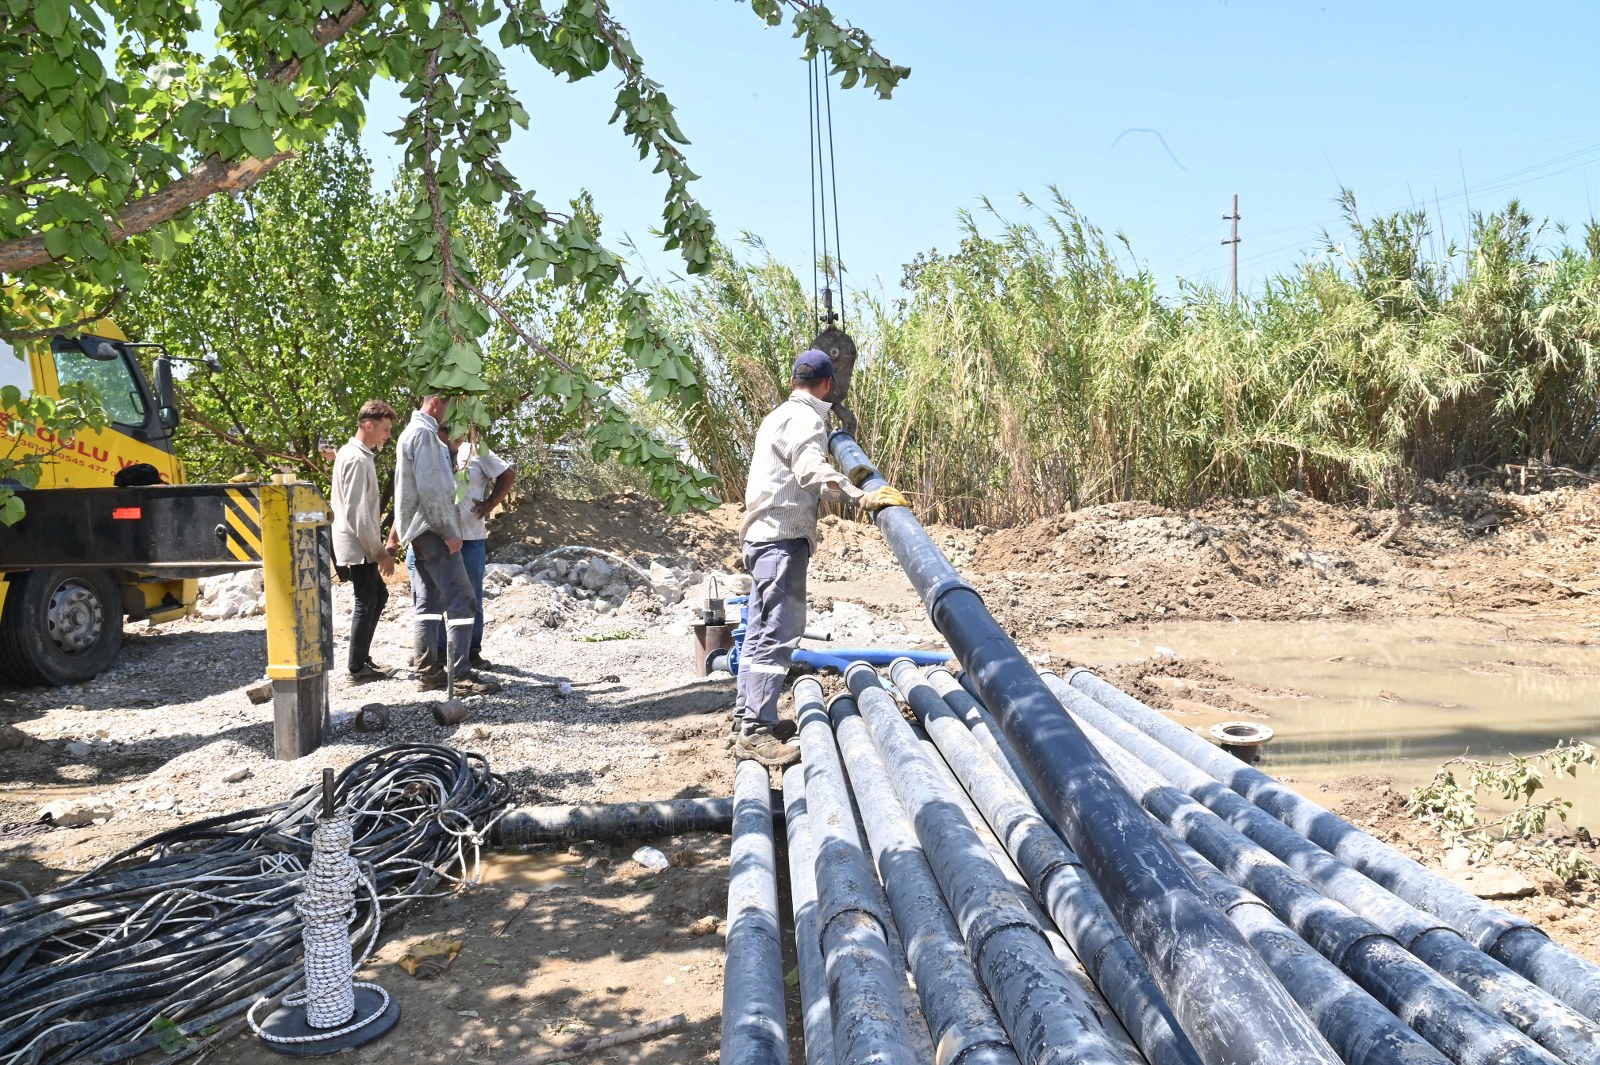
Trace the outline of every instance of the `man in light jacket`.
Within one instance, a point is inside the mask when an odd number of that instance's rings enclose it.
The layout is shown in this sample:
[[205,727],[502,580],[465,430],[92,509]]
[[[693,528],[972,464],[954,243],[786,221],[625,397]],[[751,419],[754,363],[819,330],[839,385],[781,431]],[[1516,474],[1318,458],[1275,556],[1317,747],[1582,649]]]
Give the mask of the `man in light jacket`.
[[448,447],[439,439],[439,428],[447,409],[447,399],[437,394],[424,397],[400,438],[397,449],[395,528],[401,542],[409,546],[416,560],[420,589],[414,603],[414,647],[418,691],[443,690],[447,683],[446,668],[437,651],[441,624],[445,630],[448,661],[457,694],[489,694],[500,690],[498,684],[472,673],[468,657],[475,616],[472,587],[460,554],[462,542],[453,462]]
[[796,359],[791,378],[792,396],[764,419],[755,438],[745,500],[746,514],[742,528],[745,567],[752,579],[745,635],[741,652],[735,706],[735,756],[781,767],[800,760],[792,722],[778,722],[778,705],[806,620],[806,572],[816,545],[819,501],[852,501],[871,514],[887,506],[908,506],[905,497],[889,485],[864,493],[827,461],[826,428],[834,370],[827,354],[809,349]]
[[357,433],[335,453],[331,484],[332,534],[335,568],[341,580],[351,584],[354,596],[348,651],[349,679],[355,685],[393,677],[393,672],[373,662],[370,657],[371,642],[388,597],[385,581],[393,572],[394,560],[387,548],[381,528],[381,508],[374,456],[390,439],[396,411],[380,400],[369,400],[359,409]]

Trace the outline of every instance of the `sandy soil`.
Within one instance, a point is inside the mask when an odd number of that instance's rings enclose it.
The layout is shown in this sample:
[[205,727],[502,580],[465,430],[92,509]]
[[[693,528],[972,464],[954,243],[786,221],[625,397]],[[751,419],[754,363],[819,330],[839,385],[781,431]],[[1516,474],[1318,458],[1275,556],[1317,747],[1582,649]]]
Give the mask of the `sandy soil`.
[[[339,767],[390,741],[419,738],[479,750],[513,782],[520,803],[655,799],[728,793],[732,769],[723,740],[730,682],[693,678],[685,607],[637,596],[616,613],[598,614],[542,585],[512,588],[491,602],[487,650],[507,691],[478,701],[469,720],[451,729],[434,725],[425,698],[401,680],[353,688],[334,682],[335,729],[326,748],[296,763],[270,760],[270,710],[249,704],[242,689],[260,677],[265,645],[261,618],[177,624],[131,634],[120,662],[95,683],[57,691],[0,690],[0,733],[21,745],[0,756],[0,876],[37,890],[77,873],[145,835],[207,814],[285,797],[327,765]],[[1409,523],[1392,534],[1394,514],[1327,505],[1299,496],[1228,502],[1180,514],[1136,503],[1097,508],[1010,530],[935,528],[934,535],[1028,652],[1047,663],[1052,635],[1162,618],[1190,619],[1465,615],[1560,623],[1576,644],[1600,638],[1600,485],[1518,494],[1497,488],[1430,486]],[[357,1055],[361,1061],[506,1062],[580,1037],[682,1011],[691,1022],[682,1032],[584,1059],[655,1064],[717,1060],[726,839],[691,835],[494,858],[485,884],[419,907],[390,929],[367,974],[399,995],[407,1015],[403,1033]],[[634,560],[700,571],[737,566],[737,508],[670,519],[653,501],[626,496],[590,503],[529,498],[494,528],[490,559],[527,564],[558,545],[587,544]],[[874,529],[830,517],[810,581],[813,613],[860,642],[907,646],[934,641],[931,625]],[[1254,712],[1215,664],[1191,661],[1127,665],[1112,678],[1157,706],[1174,710],[1173,692],[1240,714]],[[1400,811],[1401,798],[1382,779],[1360,778],[1307,792],[1430,862],[1443,858],[1438,843]],[[1600,939],[1592,886],[1544,884],[1536,897],[1509,902],[1597,961]],[[407,949],[439,934],[462,940],[462,951],[443,976],[418,981],[396,964]],[[396,665],[407,659],[404,586],[399,583],[374,656]],[[53,799],[81,799],[106,816],[77,829],[39,823],[40,806]],[[348,715],[371,700],[389,705],[395,723],[377,736],[354,732]],[[215,1060],[263,1063],[270,1058],[244,1037],[212,1050]],[[642,842],[657,845],[673,864],[655,873],[629,857]],[[337,590],[341,634],[349,603]]]

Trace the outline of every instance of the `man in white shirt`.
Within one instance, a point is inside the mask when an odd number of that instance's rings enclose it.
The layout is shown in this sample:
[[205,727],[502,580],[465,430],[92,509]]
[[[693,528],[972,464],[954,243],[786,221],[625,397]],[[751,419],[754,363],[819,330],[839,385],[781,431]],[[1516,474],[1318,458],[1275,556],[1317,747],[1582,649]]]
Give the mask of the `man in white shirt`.
[[395,411],[383,401],[369,400],[359,410],[357,432],[334,456],[331,488],[332,534],[335,568],[341,580],[351,584],[354,594],[348,651],[349,680],[355,685],[391,677],[393,672],[374,663],[370,657],[371,642],[388,597],[385,579],[393,573],[394,563],[381,530],[381,506],[374,455],[390,440]]
[[778,705],[806,620],[806,571],[817,542],[818,502],[850,500],[871,514],[887,506],[909,506],[904,496],[888,485],[867,493],[857,488],[827,461],[826,427],[834,371],[830,358],[821,351],[807,350],[796,359],[791,378],[792,396],[764,419],[755,438],[745,500],[746,514],[742,529],[745,567],[752,579],[745,634],[741,650],[735,708],[735,758],[750,758],[778,768],[799,761],[793,722],[778,722]]
[[[415,559],[418,577],[413,608],[415,661],[418,691],[444,690],[453,675],[455,694],[492,694],[500,690],[500,684],[472,673],[469,660],[470,632],[473,625],[472,589],[459,554],[463,543],[455,497],[455,479],[450,452],[440,437],[440,427],[449,403],[442,395],[425,395],[397,443],[395,526],[399,540],[408,546]],[[441,631],[445,637],[446,655],[438,653]]]
[[452,450],[456,456],[457,469],[467,471],[467,494],[459,505],[462,546],[461,555],[474,589],[476,610],[469,657],[472,668],[480,670],[494,668],[482,655],[484,627],[483,586],[486,563],[487,520],[510,492],[515,476],[512,466],[497,455],[481,441],[475,445],[465,439],[452,441]]

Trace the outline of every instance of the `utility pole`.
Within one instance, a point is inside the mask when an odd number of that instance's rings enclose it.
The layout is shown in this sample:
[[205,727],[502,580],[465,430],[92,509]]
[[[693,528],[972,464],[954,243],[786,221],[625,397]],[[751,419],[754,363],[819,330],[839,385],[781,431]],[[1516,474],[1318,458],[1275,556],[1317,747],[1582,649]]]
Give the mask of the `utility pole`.
[[1231,236],[1221,239],[1222,244],[1231,246],[1231,263],[1230,302],[1236,303],[1238,296],[1238,249],[1240,241],[1239,230],[1239,223],[1241,216],[1239,212],[1239,195],[1234,193],[1231,214],[1222,215],[1223,220],[1231,221]]

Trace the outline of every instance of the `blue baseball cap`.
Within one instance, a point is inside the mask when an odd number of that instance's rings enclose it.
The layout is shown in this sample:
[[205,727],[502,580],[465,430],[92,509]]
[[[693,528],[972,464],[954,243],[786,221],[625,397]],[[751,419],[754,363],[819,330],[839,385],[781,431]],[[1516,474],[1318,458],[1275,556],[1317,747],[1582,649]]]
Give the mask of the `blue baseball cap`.
[[795,362],[791,378],[802,381],[834,378],[834,370],[832,361],[828,355],[820,350],[811,349],[802,353]]

